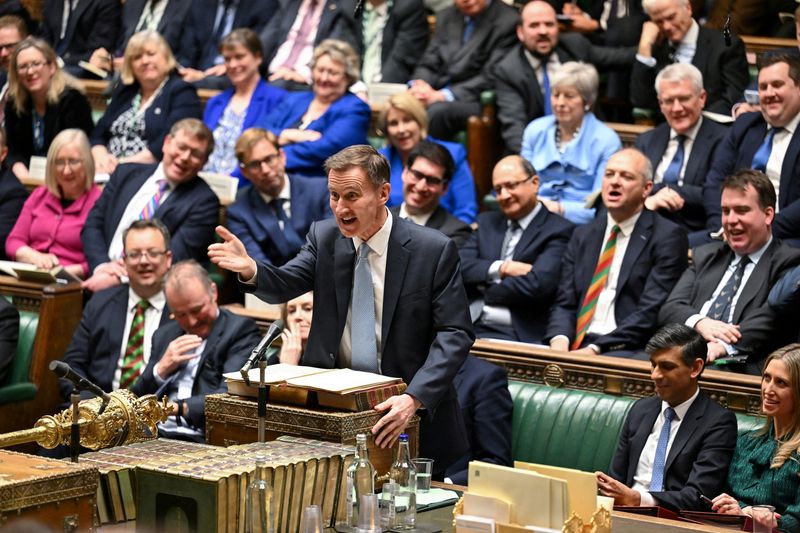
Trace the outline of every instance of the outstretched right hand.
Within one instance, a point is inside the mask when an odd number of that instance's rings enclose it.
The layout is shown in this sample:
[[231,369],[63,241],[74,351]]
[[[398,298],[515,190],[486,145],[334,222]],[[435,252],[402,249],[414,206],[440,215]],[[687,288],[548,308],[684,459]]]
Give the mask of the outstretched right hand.
[[255,260],[249,256],[242,242],[233,234],[227,229],[222,226],[216,226],[216,233],[223,239],[223,243],[215,243],[210,245],[208,249],[208,256],[212,262],[222,268],[239,274],[241,280],[248,281],[255,277],[257,270],[257,265]]

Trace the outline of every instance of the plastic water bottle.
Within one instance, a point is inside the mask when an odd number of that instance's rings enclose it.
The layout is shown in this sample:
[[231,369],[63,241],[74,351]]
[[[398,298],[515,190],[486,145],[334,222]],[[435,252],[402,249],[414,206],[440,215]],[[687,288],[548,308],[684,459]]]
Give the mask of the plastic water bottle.
[[347,482],[346,525],[354,529],[357,525],[359,513],[358,508],[361,495],[368,494],[375,494],[374,485],[376,472],[369,460],[369,454],[367,446],[367,434],[357,434],[356,439],[356,451],[355,456],[347,471]]
[[256,458],[256,468],[254,477],[247,490],[246,498],[246,525],[245,529],[246,533],[274,533],[274,513],[273,494],[271,486],[268,480],[268,470],[266,458],[261,457]]
[[390,479],[397,484],[397,491],[395,502],[396,529],[414,529],[416,525],[416,465],[412,462],[409,447],[407,434],[400,434],[396,458],[390,469]]

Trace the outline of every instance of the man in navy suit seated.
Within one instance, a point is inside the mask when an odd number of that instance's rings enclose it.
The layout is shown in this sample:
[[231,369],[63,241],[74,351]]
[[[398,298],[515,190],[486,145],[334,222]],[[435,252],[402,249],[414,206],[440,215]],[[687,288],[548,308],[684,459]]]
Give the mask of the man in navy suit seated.
[[608,474],[596,472],[600,494],[614,498],[617,505],[646,506],[659,505],[676,511],[682,509],[709,510],[697,495],[717,494],[723,489],[737,437],[737,425],[735,415],[698,390],[698,381],[706,362],[706,344],[704,338],[686,325],[672,323],[658,330],[649,341],[646,348],[652,367],[651,375],[657,395],[636,401],[627,416]]
[[122,256],[123,248],[122,233],[134,221],[140,219],[158,218],[168,229],[171,235],[170,251],[176,261],[191,258],[203,260],[207,246],[213,241],[213,229],[219,217],[219,200],[204,180],[198,176],[214,146],[213,134],[201,121],[193,118],[176,121],[164,141],[162,162],[155,164],[143,164],[131,163],[118,166],[88,216],[80,237],[93,275],[84,282],[84,287],[95,292],[120,283],[126,274]]
[[548,311],[557,291],[563,253],[575,226],[561,216],[551,213],[537,198],[539,179],[531,163],[516,154],[503,159],[494,167],[492,179],[500,210],[481,213],[478,218],[478,229],[461,250],[462,273],[470,300],[470,313],[475,325],[476,336],[539,343],[544,335]]
[[312,223],[331,216],[326,180],[286,174],[285,169],[286,158],[274,133],[258,128],[251,128],[242,133],[237,142],[235,150],[242,173],[253,185],[240,191],[236,201],[227,210],[228,227],[244,244],[249,255],[258,261],[280,266],[296,255],[305,241],[305,237]]
[[[667,122],[637,137],[636,145],[650,160],[655,170],[653,190],[645,202],[646,207],[674,221],[690,233],[690,246],[700,244],[701,235],[705,235],[706,216],[703,204],[703,185],[716,150],[727,131],[726,127],[703,115],[707,95],[703,85],[702,73],[692,64],[676,63],[666,67],[656,75],[655,86],[661,111]],[[701,232],[696,238],[692,238],[691,232]]]
[[687,265],[688,246],[686,234],[679,226],[643,207],[652,187],[653,171],[649,160],[637,149],[625,148],[612,155],[607,164],[602,183],[601,195],[608,213],[576,229],[567,247],[561,267],[560,285],[550,316],[545,338],[553,349],[592,355],[613,352],[621,356],[636,355],[656,328],[658,311]]
[[[121,388],[129,388],[150,359],[152,335],[159,326],[166,322],[169,314],[162,286],[164,277],[172,262],[172,255],[169,250],[170,234],[166,227],[157,219],[134,221],[124,234],[124,265],[128,282],[97,293],[85,307],[79,325],[63,358],[77,373],[85,377],[107,392]],[[72,390],[72,384],[61,378],[59,385],[62,398],[67,401]]]
[[453,158],[445,147],[438,143],[422,140],[409,153],[405,168],[402,175],[403,191],[403,201],[400,205],[391,207],[390,212],[394,215],[440,231],[449,237],[460,248],[473,232],[467,224],[449,213],[440,204],[440,199],[446,194],[455,169]]
[[175,264],[165,277],[164,290],[173,320],[162,326],[153,335],[152,356],[131,390],[138,395],[148,394],[165,395],[172,401],[172,418],[159,425],[158,436],[204,442],[204,401],[207,394],[228,392],[222,373],[239,371],[260,339],[258,328],[254,321],[217,307],[217,287],[204,268],[192,259]]

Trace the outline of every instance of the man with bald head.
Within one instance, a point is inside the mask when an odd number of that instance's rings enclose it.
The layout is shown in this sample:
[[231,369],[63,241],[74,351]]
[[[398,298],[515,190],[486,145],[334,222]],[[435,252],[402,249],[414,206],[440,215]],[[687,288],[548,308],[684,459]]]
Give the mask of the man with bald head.
[[508,152],[519,153],[524,128],[532,120],[549,113],[549,80],[561,64],[570,61],[580,61],[592,64],[602,71],[628,68],[635,57],[635,47],[619,48],[595,46],[586,38],[576,33],[560,34],[555,11],[549,3],[541,0],[534,0],[524,5],[516,30],[519,42],[496,66],[494,71],[498,111],[498,117],[502,126],[501,131]]
[[686,267],[688,246],[686,233],[681,227],[643,207],[653,185],[653,166],[644,154],[633,148],[625,148],[613,154],[607,163],[600,192],[608,213],[576,229],[566,249],[561,266],[561,280],[555,303],[551,311],[545,338],[553,349],[589,354],[609,353],[613,355],[632,356],[642,351],[649,337],[655,330],[659,310]]
[[494,168],[492,179],[500,210],[481,213],[478,218],[478,229],[460,251],[463,279],[470,298],[470,309],[477,336],[538,343],[542,340],[548,311],[557,290],[562,255],[574,228],[573,224],[560,216],[552,213],[538,201],[539,178],[530,162],[516,155],[503,158]]

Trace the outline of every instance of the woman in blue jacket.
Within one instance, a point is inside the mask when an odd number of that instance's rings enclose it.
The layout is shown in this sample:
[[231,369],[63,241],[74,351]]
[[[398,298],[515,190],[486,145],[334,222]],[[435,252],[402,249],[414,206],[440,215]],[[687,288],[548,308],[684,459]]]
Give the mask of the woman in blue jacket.
[[292,93],[266,118],[261,126],[276,134],[286,156],[286,172],[313,176],[324,176],[323,163],[330,156],[351,145],[367,143],[367,132],[371,116],[370,106],[348,91],[348,87],[359,79],[359,58],[350,45],[342,41],[327,38],[315,48],[311,64],[312,70],[312,91]]

